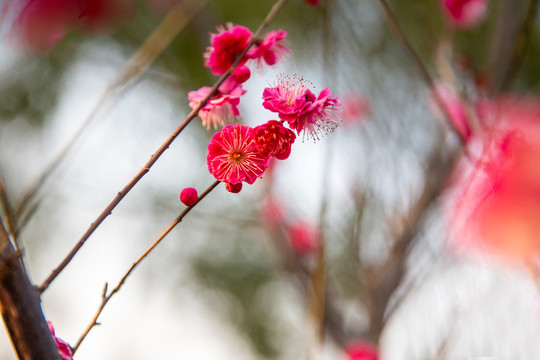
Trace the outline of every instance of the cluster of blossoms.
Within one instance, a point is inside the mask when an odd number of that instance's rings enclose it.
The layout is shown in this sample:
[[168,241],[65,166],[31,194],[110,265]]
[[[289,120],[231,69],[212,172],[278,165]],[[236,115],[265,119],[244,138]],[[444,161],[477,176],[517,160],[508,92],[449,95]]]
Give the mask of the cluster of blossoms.
[[[339,123],[336,113],[340,103],[327,87],[316,96],[303,79],[280,77],[274,86],[266,88],[263,93],[263,107],[278,114],[279,120],[271,120],[260,126],[252,127],[236,123],[227,125],[237,119],[240,113],[238,107],[242,95],[246,92],[242,87],[242,83],[249,79],[251,72],[246,65],[250,62],[255,62],[258,67],[276,64],[289,50],[284,44],[287,34],[284,30],[271,31],[261,40],[253,40],[251,31],[243,26],[229,24],[225,27],[218,27],[218,32],[211,35],[211,45],[203,56],[207,67],[215,74],[223,75],[234,65],[230,75],[202,107],[198,112],[204,127],[224,128],[213,136],[208,147],[207,163],[210,173],[218,180],[225,183],[228,191],[235,193],[241,191],[243,181],[251,184],[265,172],[272,158],[283,160],[289,157],[297,133],[309,138],[318,139],[323,134],[334,129]],[[208,87],[203,87],[198,90],[189,92],[188,97],[190,107],[196,109],[212,89]],[[246,51],[253,42],[253,47]],[[288,124],[290,129],[283,125]]]
[[[271,66],[277,63],[289,50],[283,44],[288,34],[284,30],[269,32],[262,41],[255,41],[253,47],[241,58],[230,76],[211,97],[199,112],[199,116],[208,129],[212,126],[216,129],[233,122],[240,114],[238,106],[241,96],[246,92],[241,85],[251,77],[251,70],[245,65],[254,60],[259,68],[266,64]],[[253,35],[249,29],[245,27],[228,23],[225,27],[221,26],[217,28],[218,32],[210,35],[211,45],[203,55],[205,60],[204,65],[217,75],[222,75],[229,70],[250,44]],[[194,109],[200,104],[201,100],[207,96],[212,89],[208,87],[203,87],[198,90],[188,93],[189,106]]]

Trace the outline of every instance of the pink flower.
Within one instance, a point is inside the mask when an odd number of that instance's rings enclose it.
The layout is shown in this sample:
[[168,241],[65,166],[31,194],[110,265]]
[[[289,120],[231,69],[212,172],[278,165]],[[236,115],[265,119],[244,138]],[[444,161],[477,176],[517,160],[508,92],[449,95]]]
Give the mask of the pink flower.
[[55,336],[55,332],[52,323],[49,321],[47,321],[48,326],[51,333],[55,340],[55,342],[59,352],[59,354],[62,360],[73,360],[72,353],[71,349],[68,344],[61,339]]
[[187,206],[192,206],[197,203],[198,199],[198,195],[197,190],[191,187],[188,187],[183,189],[180,195],[180,199],[183,204]]
[[455,243],[468,250],[475,249],[497,255],[511,262],[519,261],[530,262],[537,260],[540,256],[540,200],[540,168],[537,163],[540,156],[540,101],[536,99],[523,99],[512,97],[506,97],[481,106],[480,119],[485,130],[480,134],[476,142],[468,146],[471,159],[462,162],[457,169],[456,178],[451,188],[452,195],[447,197],[447,212],[449,229],[454,236]]
[[287,36],[287,32],[282,30],[270,31],[266,36],[264,40],[248,51],[247,56],[248,58],[256,60],[259,68],[262,67],[262,61],[271,66],[280,61],[285,53],[289,53],[289,49],[282,44],[285,40]]
[[464,28],[476,25],[484,18],[487,10],[487,0],[441,0],[441,6],[446,17],[450,24],[457,28]]
[[280,121],[271,120],[264,124],[254,128],[257,148],[260,153],[266,156],[275,157],[281,160],[287,159],[290,154],[292,144],[296,137],[294,132],[284,127]]
[[296,76],[290,77],[281,75],[278,79],[274,87],[265,88],[263,92],[263,107],[273,112],[278,113],[280,119],[287,121],[294,121],[299,115],[306,104],[306,93],[309,83],[302,78],[298,79]]
[[263,155],[258,152],[255,140],[254,129],[240,124],[236,124],[227,126],[213,136],[208,147],[207,163],[210,172],[217,180],[232,184],[237,184],[243,182],[251,184],[264,173],[269,163],[269,157]]
[[[237,83],[231,78],[227,79],[218,90],[206,103],[200,110],[198,114],[202,121],[202,125],[208,129],[212,126],[216,129],[234,121],[240,114],[238,107],[240,101],[240,97],[246,92],[241,85]],[[192,91],[188,93],[189,106],[193,109],[197,107],[202,99],[210,92],[211,88],[205,86],[196,91]]]
[[298,80],[296,77],[291,78],[280,76],[275,86],[270,88],[266,88],[263,92],[263,107],[271,111],[277,112],[280,118],[288,123],[291,128],[295,130],[299,134],[303,131],[303,137],[312,138],[317,140],[324,134],[335,129],[339,123],[336,113],[337,109],[341,104],[337,98],[332,96],[331,91],[327,88],[323,89],[317,97],[309,90],[307,82],[302,78]]
[[288,236],[290,244],[292,248],[297,254],[302,255],[306,255],[312,253],[318,246],[318,231],[310,224],[302,221],[294,224],[289,227],[288,232]]
[[318,6],[320,2],[320,0],[303,0],[307,3],[313,6]]
[[290,127],[296,130],[299,135],[302,131],[304,132],[303,137],[312,138],[315,140],[319,140],[321,136],[332,131],[338,126],[340,121],[336,115],[337,109],[341,104],[337,98],[332,96],[330,89],[326,88],[320,92],[318,97],[315,100],[311,101],[311,96],[306,95],[307,103],[297,119],[293,122],[289,122]]
[[[238,25],[235,26],[230,23],[226,23],[227,30],[222,26],[218,27],[218,33],[211,33],[211,47],[207,47],[207,52],[203,55],[205,59],[205,66],[209,67],[214,74],[224,74],[232,65],[236,59],[247,47],[252,35],[251,31],[245,27]],[[241,65],[243,64],[248,60],[245,58],[238,64]]]
[[379,358],[378,354],[378,350],[376,346],[370,343],[361,341],[351,342],[346,348],[345,351],[348,357],[348,360],[378,360]]

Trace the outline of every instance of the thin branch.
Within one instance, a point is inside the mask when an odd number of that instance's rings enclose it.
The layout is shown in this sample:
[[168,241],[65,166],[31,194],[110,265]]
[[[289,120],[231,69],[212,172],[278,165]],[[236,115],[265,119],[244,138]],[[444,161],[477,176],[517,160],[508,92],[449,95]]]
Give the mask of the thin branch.
[[402,43],[409,53],[418,69],[423,80],[431,91],[432,89],[434,99],[437,105],[443,114],[445,122],[443,124],[444,128],[453,129],[458,136],[463,144],[465,140],[459,131],[455,131],[455,128],[451,120],[451,116],[449,115],[449,111],[440,97],[440,94],[435,89],[433,79],[420,57],[405,34],[396,17],[386,0],[378,0],[383,8],[389,23],[394,31],[399,41]]
[[288,0],[279,0],[274,5],[261,26],[252,38],[246,48],[237,58],[229,70],[224,73],[217,81],[206,96],[202,99],[197,107],[192,110],[186,118],[161,146],[157,150],[150,158],[149,160],[124,188],[121,190],[111,202],[100,214],[65,258],[52,272],[47,278],[39,287],[39,291],[43,292],[58,275],[65,268],[91,235],[107,217],[111,214],[113,210],[118,204],[150,169],[164,152],[168,149],[171,144],[184,129],[197,115],[199,111],[206,103],[217,91],[219,87],[227,78],[242,59],[250,48],[258,41],[258,36],[270,22],[281,8]]
[[504,90],[509,88],[511,83],[517,74],[524,58],[536,17],[538,2],[538,0],[530,0],[528,9],[524,21],[523,21],[515,43],[510,64],[504,77],[502,83],[500,90]]
[[150,253],[170,232],[173,228],[181,222],[186,215],[210,193],[216,186],[220,184],[220,181],[216,181],[206,189],[200,196],[197,202],[193,205],[186,208],[157,238],[139,257],[131,266],[111,292],[107,294],[108,284],[105,285],[102,295],[102,300],[100,305],[94,316],[74,346],[72,348],[74,354],[93,327],[99,324],[97,321],[101,313],[111,298],[117,293],[118,293],[128,278],[135,269]]
[[[327,150],[325,154],[322,178],[321,177],[323,193],[319,210],[317,247],[315,251],[315,266],[309,274],[309,285],[307,293],[308,319],[313,323],[309,323],[313,327],[313,333],[312,344],[308,343],[309,347],[307,357],[309,359],[315,359],[323,341],[325,325],[324,327],[327,280],[326,276],[325,223],[328,205],[329,177],[331,164],[332,148],[332,143],[329,138],[327,142]],[[335,67],[331,65],[335,52],[331,50],[332,41],[331,5],[325,2],[323,16],[322,39],[322,43],[323,67],[328,70],[327,75],[330,81],[335,79],[334,71]]]
[[20,263],[25,273],[26,273],[26,269],[22,258],[22,247],[20,241],[16,218],[10,203],[4,186],[3,181],[1,174],[0,175],[0,198],[1,214],[2,212],[5,219],[6,227],[10,237],[12,239],[14,248],[17,253],[21,255],[19,257]]
[[[196,13],[206,4],[208,0],[193,0],[188,2],[182,1],[172,8],[164,19],[135,53],[126,63],[116,79],[104,92],[90,113],[75,134],[45,169],[33,185],[23,194],[16,207],[16,217],[20,218],[37,194],[43,187],[51,176],[66,159],[85,131],[98,117],[98,115],[107,113],[124,93],[135,85]],[[27,222],[29,216],[24,218]],[[25,224],[19,224],[20,228]]]

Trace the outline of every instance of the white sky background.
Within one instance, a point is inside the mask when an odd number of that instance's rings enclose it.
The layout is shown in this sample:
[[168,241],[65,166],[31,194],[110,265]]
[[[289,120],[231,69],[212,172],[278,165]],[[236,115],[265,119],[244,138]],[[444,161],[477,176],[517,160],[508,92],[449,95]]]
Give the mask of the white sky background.
[[[438,343],[449,334],[450,359],[476,359],[527,360],[540,358],[540,306],[535,288],[523,272],[499,267],[490,262],[456,258],[443,258],[444,248],[435,230],[421,241],[432,252],[432,256],[414,258],[424,262],[411,264],[412,271],[422,271],[414,291],[392,319],[383,338],[383,353],[386,360],[432,359]],[[51,184],[38,213],[23,234],[33,280],[40,283],[84,232],[87,227],[172,131],[171,123],[180,123],[185,115],[158,86],[146,79],[123,97],[115,108],[90,129],[71,159]],[[76,360],[93,359],[257,359],[245,340],[201,301],[188,272],[167,271],[167,260],[188,258],[207,240],[187,237],[198,233],[186,231],[186,243],[180,244],[165,240],[134,273],[125,286],[108,304],[100,319],[103,325],[92,331],[76,355]],[[195,126],[201,126],[197,118],[94,234],[69,266],[44,295],[43,306],[46,317],[54,323],[58,335],[73,344],[97,308],[104,283],[114,286],[133,261],[184,207],[176,200],[182,187],[195,186],[200,192],[214,180],[206,169],[205,155],[193,150]],[[39,137],[21,118],[0,127],[0,148],[2,172],[9,188],[16,194],[26,187],[78,127],[125,60],[113,45],[99,41],[82,48],[80,57],[68,71],[58,107]],[[365,171],[372,175],[367,180],[383,199],[394,199],[406,189],[416,189],[420,181],[420,169],[411,151],[400,154],[402,165],[388,169],[384,150],[372,149],[355,139],[356,134],[337,129],[335,136],[331,193],[337,207],[347,205],[350,182]],[[296,212],[311,219],[316,219],[320,197],[324,154],[330,143],[327,138],[316,144],[296,140],[291,158],[281,164],[279,190]],[[319,69],[306,69],[292,61],[287,61],[278,68],[254,75],[246,85],[248,92],[242,100],[241,110],[247,123],[255,125],[274,117],[260,106],[262,90],[279,72],[298,73],[313,81],[319,91],[326,86],[318,75]],[[406,122],[425,113],[425,106],[410,106],[411,100],[422,95],[416,87],[410,94],[409,79],[392,77],[384,87],[396,106],[408,103],[408,109],[395,122]],[[303,348],[303,308],[286,294],[277,306],[290,312],[293,336],[299,343],[297,349],[287,349],[284,359],[296,359]],[[200,211],[211,208],[212,201],[235,201],[235,197],[249,196],[256,191],[257,182],[237,195],[228,194],[223,188],[217,189],[202,204]],[[147,193],[156,188],[171,197],[159,214],[149,205]],[[379,97],[374,99],[374,117],[390,119],[400,113]],[[5,47],[0,47],[0,74],[18,56]],[[14,358],[7,336],[0,335],[0,359]],[[324,354],[326,359],[340,359],[340,353],[331,347]],[[360,140],[377,131],[368,123]],[[188,218],[176,232],[190,226]],[[52,229],[50,233],[41,234],[43,228]],[[185,288],[172,287],[184,282]],[[371,251],[381,251],[376,244]],[[353,176],[347,171],[352,165]]]

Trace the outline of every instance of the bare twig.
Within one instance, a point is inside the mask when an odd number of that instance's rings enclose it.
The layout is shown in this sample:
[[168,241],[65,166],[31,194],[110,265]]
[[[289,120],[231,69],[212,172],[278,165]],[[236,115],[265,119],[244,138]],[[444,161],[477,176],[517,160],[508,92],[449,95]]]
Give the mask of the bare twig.
[[373,341],[378,341],[381,331],[389,316],[384,314],[388,311],[387,306],[391,296],[400,284],[405,272],[405,263],[409,248],[420,228],[421,222],[431,205],[438,197],[461,154],[460,150],[454,150],[449,154],[443,156],[440,145],[433,152],[428,161],[425,173],[426,182],[422,193],[415,203],[399,221],[396,234],[396,240],[389,256],[386,260],[374,273],[380,275],[369,284],[371,297],[371,316],[368,336]]
[[157,238],[139,257],[131,266],[118,283],[114,289],[107,293],[108,285],[106,282],[102,295],[102,300],[100,305],[94,316],[73,347],[72,346],[73,353],[75,353],[83,341],[94,326],[99,325],[97,321],[101,313],[111,298],[117,293],[118,293],[128,278],[135,269],[150,253],[169,233],[174,227],[180,223],[187,214],[211,192],[216,186],[220,184],[220,181],[216,181],[206,189],[200,196],[197,202],[193,205],[186,208]]
[[405,47],[411,56],[415,64],[418,69],[423,80],[431,91],[432,89],[434,99],[438,107],[441,111],[444,117],[445,122],[443,124],[444,128],[452,129],[458,135],[462,144],[465,140],[458,130],[456,131],[447,108],[441,98],[439,93],[435,91],[434,82],[429,72],[418,54],[405,34],[392,10],[386,0],[378,0],[383,8],[389,23],[393,29],[398,39]]
[[107,217],[111,214],[113,210],[118,204],[127,194],[150,169],[164,152],[168,149],[171,144],[184,129],[197,115],[199,111],[206,103],[217,91],[219,87],[227,78],[231,73],[233,68],[240,62],[247,52],[258,40],[259,35],[271,21],[277,13],[285,4],[288,0],[278,0],[274,5],[262,24],[253,36],[245,50],[240,54],[229,70],[224,73],[217,81],[206,96],[202,99],[197,107],[192,110],[186,118],[161,146],[157,150],[150,158],[149,160],[124,188],[120,191],[107,207],[103,210],[94,222],[90,226],[74,247],[59,265],[52,272],[49,276],[39,287],[40,292],[43,292],[62,270],[67,266],[74,256],[103,221]]
[[3,213],[7,230],[12,240],[15,251],[20,255],[19,260],[24,272],[26,273],[26,268],[23,259],[23,245],[22,247],[19,231],[17,224],[16,218],[10,203],[4,186],[3,181],[1,174],[0,175],[0,199],[1,213]]
[[537,9],[537,0],[505,0],[500,2],[497,20],[493,34],[492,43],[487,65],[489,73],[491,94],[495,95],[507,89],[520,67],[527,45],[534,22]]
[[[117,78],[105,91],[83,123],[70,140],[43,171],[34,184],[24,193],[19,201],[15,211],[17,218],[22,219],[22,215],[40,190],[61,164],[65,161],[75,145],[79,142],[81,137],[90,124],[96,120],[99,114],[105,113],[111,109],[125,92],[135,85],[196,13],[206,4],[208,0],[193,0],[180,2],[172,8],[160,24],[128,61],[120,72]],[[25,223],[19,223],[20,227],[24,227]],[[24,216],[26,222],[30,216]]]

